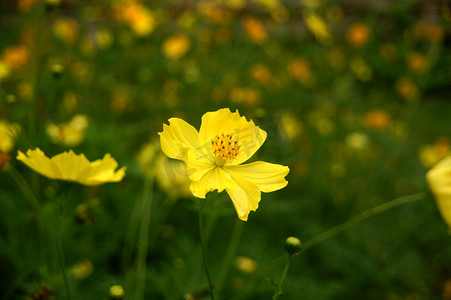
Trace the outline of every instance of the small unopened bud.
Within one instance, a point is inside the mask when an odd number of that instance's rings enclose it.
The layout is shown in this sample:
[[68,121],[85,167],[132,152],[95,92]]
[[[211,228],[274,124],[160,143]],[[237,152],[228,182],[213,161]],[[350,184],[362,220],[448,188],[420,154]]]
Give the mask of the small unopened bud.
[[298,254],[301,249],[301,242],[298,238],[294,237],[288,237],[285,242],[285,248],[289,255]]
[[110,287],[109,294],[110,299],[115,299],[113,300],[119,299],[117,300],[123,299],[124,295],[124,291],[122,286],[120,285],[114,285]]
[[64,66],[58,63],[56,63],[51,66],[51,71],[54,77],[57,78],[61,77],[61,76],[64,71]]
[[49,11],[50,11],[60,6],[61,4],[61,0],[45,0],[46,9]]

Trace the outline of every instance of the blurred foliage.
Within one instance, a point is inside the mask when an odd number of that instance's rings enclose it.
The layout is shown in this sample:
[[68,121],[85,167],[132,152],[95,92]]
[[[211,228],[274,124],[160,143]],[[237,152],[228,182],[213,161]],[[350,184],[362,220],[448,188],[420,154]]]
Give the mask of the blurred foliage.
[[[163,123],[175,115],[199,128],[200,117],[206,112],[223,107],[234,108],[268,132],[268,139],[254,158],[290,166],[289,185],[281,191],[262,195],[260,206],[246,222],[221,294],[222,299],[269,299],[281,275],[283,264],[270,264],[284,253],[284,240],[290,235],[307,240],[369,208],[403,195],[426,191],[424,172],[451,151],[451,51],[451,9],[446,1],[351,1],[302,0],[130,1],[21,0],[0,2],[0,167],[6,161],[0,176],[0,299],[62,299],[65,295],[50,231],[61,233],[72,299],[107,299],[123,285],[124,299],[140,298],[136,285],[144,279],[144,299],[201,299],[207,286],[202,267],[197,227],[198,202],[164,183],[152,165],[159,149],[144,148],[157,140]],[[283,299],[451,299],[451,241],[431,195],[422,201],[393,209],[294,257],[283,290]],[[18,150],[40,147],[50,156],[71,149],[94,160],[109,152],[123,166],[128,166],[124,181],[94,188],[45,179],[14,159]],[[207,218],[208,254],[213,277],[218,278],[237,218],[228,195],[213,193],[208,197]],[[148,240],[145,269],[138,259],[143,240]],[[40,203],[39,215],[31,203],[27,183]],[[148,228],[143,220],[150,217]]]

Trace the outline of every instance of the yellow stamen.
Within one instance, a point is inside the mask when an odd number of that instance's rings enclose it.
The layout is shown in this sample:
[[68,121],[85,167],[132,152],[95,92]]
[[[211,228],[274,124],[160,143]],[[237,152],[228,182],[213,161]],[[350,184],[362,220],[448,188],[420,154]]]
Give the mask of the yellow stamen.
[[212,140],[211,144],[211,148],[216,158],[216,163],[221,166],[237,157],[240,146],[238,145],[238,141],[234,140],[233,135],[227,134],[222,133],[221,135],[216,135],[216,137]]

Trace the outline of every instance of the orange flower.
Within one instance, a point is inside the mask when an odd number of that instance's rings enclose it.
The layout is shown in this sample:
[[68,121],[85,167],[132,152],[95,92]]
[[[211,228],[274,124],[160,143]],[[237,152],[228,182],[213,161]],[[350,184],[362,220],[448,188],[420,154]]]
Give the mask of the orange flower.
[[408,67],[408,68],[417,73],[424,73],[427,69],[428,65],[426,57],[422,54],[417,52],[414,52],[407,55],[406,59],[406,63]]
[[262,23],[259,21],[252,17],[247,17],[243,18],[241,23],[249,37],[253,40],[258,43],[260,43],[264,42],[267,38],[267,34],[265,29]]
[[364,119],[364,123],[367,127],[375,129],[382,130],[388,129],[391,125],[391,120],[390,116],[385,110],[379,109],[375,109],[368,111],[365,115]]
[[27,62],[29,58],[29,52],[27,48],[24,46],[20,45],[18,46],[14,46],[6,49],[3,53],[3,61],[12,68],[18,68],[24,66]]
[[356,23],[351,26],[347,31],[345,36],[347,41],[352,45],[355,47],[360,47],[367,43],[369,37],[370,31],[369,27],[366,24],[362,23]]
[[395,87],[399,95],[405,100],[411,102],[409,101],[414,101],[418,99],[419,97],[419,92],[418,88],[412,80],[408,78],[401,78],[395,83]]
[[254,105],[260,102],[260,96],[258,91],[254,89],[250,88],[234,88],[230,93],[230,98],[232,102],[239,103],[245,103],[250,105]]
[[289,66],[289,70],[292,76],[297,79],[303,82],[307,80],[310,76],[310,69],[309,62],[306,60],[302,58],[298,58],[291,62]]

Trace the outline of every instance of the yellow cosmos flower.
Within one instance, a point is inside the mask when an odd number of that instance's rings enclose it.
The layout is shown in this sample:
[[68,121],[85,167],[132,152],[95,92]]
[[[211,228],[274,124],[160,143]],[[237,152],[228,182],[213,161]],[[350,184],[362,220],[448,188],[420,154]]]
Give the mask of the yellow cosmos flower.
[[88,126],[88,120],[87,116],[83,115],[76,115],[68,122],[63,124],[57,125],[51,123],[46,126],[47,133],[51,138],[53,143],[60,144],[67,146],[78,146],[84,141],[85,137],[85,132]]
[[448,156],[435,165],[426,175],[429,186],[436,199],[436,203],[443,218],[448,225],[451,233],[451,156]]
[[9,152],[14,148],[15,142],[20,131],[21,130],[19,125],[15,123],[11,123],[5,120],[0,120],[0,150],[1,150],[8,153]]
[[278,190],[286,186],[288,182],[283,178],[289,173],[289,168],[285,166],[259,161],[244,165],[240,165],[247,160],[261,147],[267,136],[266,132],[244,117],[240,116],[238,111],[233,113],[226,108],[213,112],[208,112],[202,116],[202,123],[199,131],[183,120],[178,118],[169,119],[170,125],[163,124],[163,131],[159,133],[162,150],[168,157],[181,160],[185,163],[188,175],[192,182],[190,186],[191,191],[195,197],[204,198],[208,192],[216,190],[220,192],[224,190],[229,194],[240,219],[246,221],[250,212],[257,209],[261,196],[261,192],[270,192]]
[[26,155],[19,150],[17,158],[29,167],[40,174],[52,179],[64,180],[77,182],[81,184],[91,186],[100,185],[107,182],[120,182],[125,175],[126,166],[116,171],[118,164],[110,154],[106,154],[104,158],[91,162],[86,158],[84,154],[77,155],[72,150],[58,154],[50,158],[45,155],[45,153],[38,148],[34,150],[29,149]]

